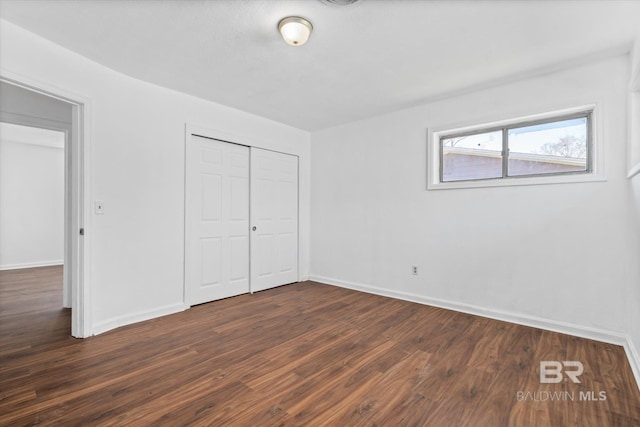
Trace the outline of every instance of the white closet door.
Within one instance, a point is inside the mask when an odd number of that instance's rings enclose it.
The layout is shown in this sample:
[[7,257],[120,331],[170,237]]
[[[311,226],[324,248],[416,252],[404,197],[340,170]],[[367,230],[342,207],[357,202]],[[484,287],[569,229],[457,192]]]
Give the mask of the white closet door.
[[242,146],[192,135],[187,145],[186,154],[186,190],[185,211],[186,227],[185,282],[187,304],[193,305],[249,292],[249,158],[249,147]]
[[258,291],[298,281],[298,157],[260,149],[252,148],[251,155],[251,291]]

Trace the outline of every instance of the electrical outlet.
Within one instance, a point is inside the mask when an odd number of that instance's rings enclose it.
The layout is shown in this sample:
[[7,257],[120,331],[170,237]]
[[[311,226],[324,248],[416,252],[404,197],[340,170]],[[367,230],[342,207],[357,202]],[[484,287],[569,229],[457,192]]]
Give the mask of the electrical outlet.
[[412,265],[412,274],[414,275],[418,275],[418,267],[414,265],[413,267]]

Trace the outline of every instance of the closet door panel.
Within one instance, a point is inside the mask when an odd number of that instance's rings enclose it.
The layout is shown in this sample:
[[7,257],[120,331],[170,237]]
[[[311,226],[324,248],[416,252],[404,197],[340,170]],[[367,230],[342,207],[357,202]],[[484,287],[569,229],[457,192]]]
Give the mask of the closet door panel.
[[249,197],[250,173],[249,160],[250,156],[248,147],[192,135],[187,144],[186,157],[185,219],[186,236],[185,249],[185,285],[188,304],[193,305],[249,292]]
[[296,156],[259,149],[251,148],[251,157],[251,291],[258,291],[298,281],[298,160]]

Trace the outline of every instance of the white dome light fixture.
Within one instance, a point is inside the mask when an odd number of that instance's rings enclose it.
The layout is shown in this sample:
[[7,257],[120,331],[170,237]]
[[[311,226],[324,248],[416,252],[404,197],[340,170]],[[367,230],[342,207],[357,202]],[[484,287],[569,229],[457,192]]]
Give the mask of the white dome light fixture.
[[300,17],[290,16],[292,17],[287,17],[281,20],[278,25],[278,29],[286,43],[293,46],[300,46],[306,43],[313,29],[312,23],[305,19]]

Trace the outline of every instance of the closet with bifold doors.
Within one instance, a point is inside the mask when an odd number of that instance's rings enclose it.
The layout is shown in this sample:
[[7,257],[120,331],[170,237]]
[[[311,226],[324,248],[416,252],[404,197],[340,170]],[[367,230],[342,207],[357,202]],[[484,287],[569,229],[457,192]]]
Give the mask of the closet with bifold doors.
[[258,291],[298,281],[298,156],[247,146],[191,134],[186,146],[185,215],[185,300],[188,305],[194,305],[245,293]]

